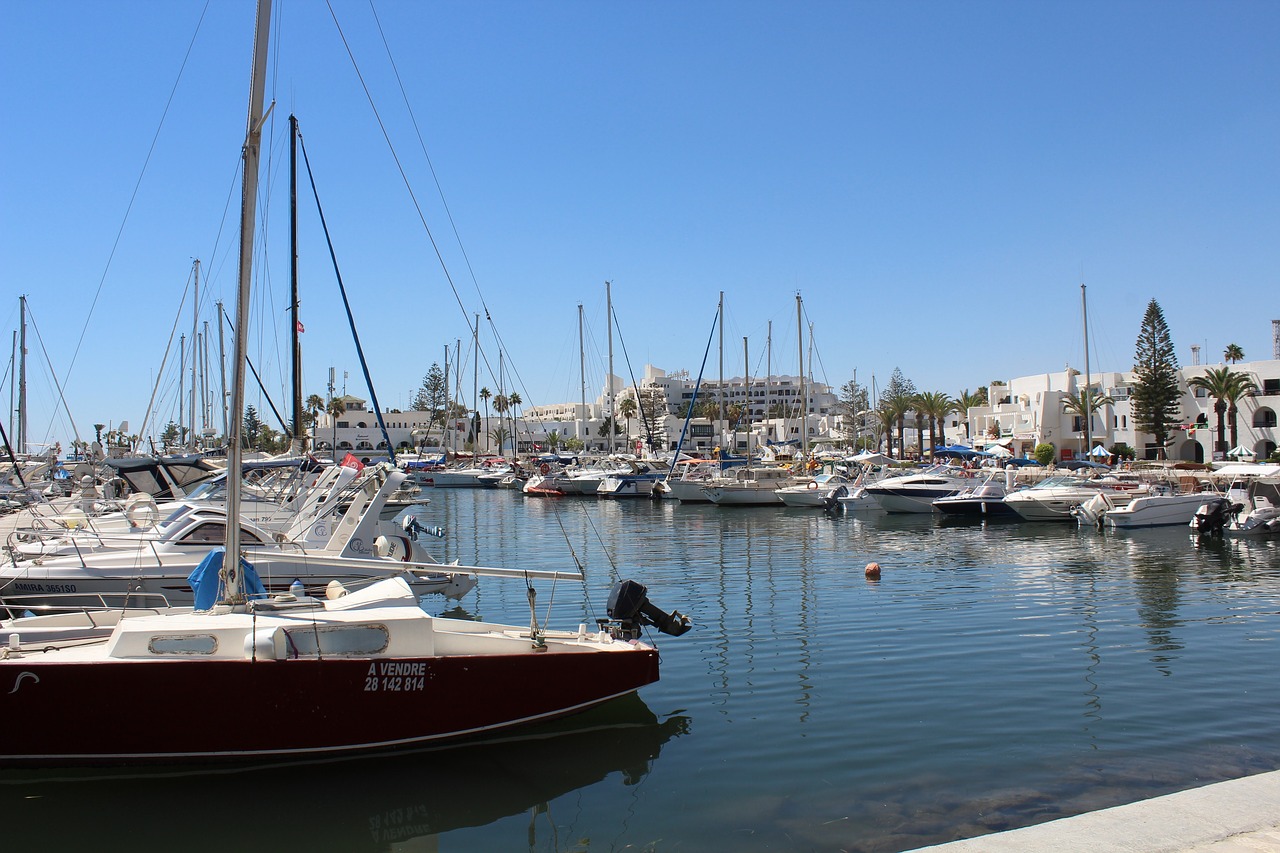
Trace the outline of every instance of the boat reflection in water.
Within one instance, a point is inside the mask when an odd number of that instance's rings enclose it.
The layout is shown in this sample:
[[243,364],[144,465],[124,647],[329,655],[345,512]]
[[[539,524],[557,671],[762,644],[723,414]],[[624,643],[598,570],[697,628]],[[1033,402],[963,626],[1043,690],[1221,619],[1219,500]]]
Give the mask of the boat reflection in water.
[[[568,719],[525,729],[512,737],[370,758],[214,770],[190,769],[115,771],[14,771],[0,774],[0,809],[6,817],[6,842],[13,849],[90,849],[110,837],[136,849],[225,850],[232,837],[238,850],[328,849],[348,851],[434,848],[434,836],[469,827],[479,827],[527,811],[546,812],[555,799],[620,774],[621,785],[635,785],[646,777],[666,742],[689,731],[689,717],[672,715],[661,721],[634,693]],[[511,849],[526,845],[525,831]]]

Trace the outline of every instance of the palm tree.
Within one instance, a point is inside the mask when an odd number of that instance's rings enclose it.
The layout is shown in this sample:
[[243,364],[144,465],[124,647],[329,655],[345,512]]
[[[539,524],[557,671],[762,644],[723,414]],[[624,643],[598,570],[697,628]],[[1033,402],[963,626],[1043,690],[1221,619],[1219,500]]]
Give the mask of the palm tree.
[[345,403],[341,398],[334,397],[328,404],[328,413],[330,414],[333,426],[333,444],[332,448],[334,461],[338,462],[337,453],[337,442],[336,438],[337,422],[338,417],[345,414]]
[[[1114,400],[1105,394],[1095,393],[1088,388],[1083,388],[1074,394],[1069,395],[1062,400],[1063,411],[1083,418],[1090,418],[1088,432],[1092,432],[1092,415],[1105,405],[1114,404]],[[1082,426],[1081,432],[1082,454],[1088,454],[1089,448],[1083,448],[1085,430]]]
[[[510,406],[509,397],[500,393],[492,398],[493,409],[499,416],[499,424],[501,425],[505,415]],[[500,433],[505,437],[509,437],[509,434],[503,426]],[[498,452],[500,455],[503,451],[503,446],[502,442],[498,442]],[[497,429],[490,431],[489,437],[499,433]]]
[[627,438],[630,439],[630,421],[637,413],[637,402],[634,397],[628,396],[623,398],[619,402],[619,414],[623,416],[626,420]]
[[896,415],[886,407],[868,411],[869,419],[869,425],[875,437],[875,449],[879,449],[879,438],[882,433],[886,435],[886,453],[892,455],[892,430]]
[[[1228,367],[1209,368],[1204,376],[1196,376],[1189,379],[1187,384],[1192,388],[1201,389],[1215,399],[1214,410],[1217,417],[1217,439],[1215,443],[1215,451],[1222,454],[1224,459],[1228,447],[1226,439],[1226,414],[1229,407],[1234,409],[1235,403],[1246,391],[1256,387],[1251,378],[1239,373],[1232,373]],[[1236,439],[1233,417],[1232,440]]]
[[488,423],[489,417],[489,402],[493,395],[489,388],[487,386],[481,388],[479,395],[481,400],[484,401],[485,407],[485,422]]
[[907,395],[899,395],[883,400],[881,404],[881,410],[888,413],[891,417],[891,423],[887,433],[889,438],[888,453],[892,457],[892,440],[893,434],[892,423],[896,423],[898,432],[898,458],[902,459],[905,455],[905,415],[911,408],[912,397]]
[[1245,356],[1244,352],[1239,345],[1234,343],[1227,345],[1224,351],[1224,360],[1234,363],[1244,360]]
[[[921,392],[916,399],[916,405],[929,420],[930,447],[946,444],[945,433],[945,417],[954,410],[955,401],[947,394],[943,392]],[[935,433],[935,424],[938,428]]]
[[319,395],[313,394],[308,396],[304,404],[306,412],[310,415],[312,428],[312,442],[314,446],[319,414],[325,410],[325,400]]
[[517,426],[518,414],[518,406],[523,400],[518,392],[514,391],[508,395],[508,402],[511,413],[511,433],[513,440],[513,455],[517,452],[518,432]]
[[953,404],[953,409],[960,417],[965,426],[967,439],[972,439],[968,410],[985,405],[985,397],[979,393],[972,393],[967,389],[963,389],[960,395]]
[[1228,405],[1227,416],[1231,448],[1238,447],[1237,416],[1238,412],[1237,403],[1239,399],[1249,393],[1257,390],[1257,386],[1253,379],[1246,374],[1238,373],[1232,375],[1234,381],[1227,398]]

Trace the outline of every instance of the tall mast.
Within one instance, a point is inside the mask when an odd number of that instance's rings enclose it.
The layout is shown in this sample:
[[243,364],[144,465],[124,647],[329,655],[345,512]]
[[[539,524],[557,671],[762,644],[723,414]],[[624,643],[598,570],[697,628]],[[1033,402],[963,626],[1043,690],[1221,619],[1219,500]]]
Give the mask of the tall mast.
[[185,388],[186,366],[186,335],[182,334],[179,338],[179,388],[178,398],[179,412],[178,423],[180,431],[179,438],[181,438],[181,432],[186,430],[187,423],[185,408],[187,397]]
[[804,344],[802,310],[802,296],[797,292],[796,297],[799,368],[800,377],[800,424],[802,439],[802,456],[807,462],[808,452],[807,425],[807,411],[808,405],[806,380],[804,366]]
[[220,390],[220,406],[222,417],[222,434],[225,441],[229,436],[227,401],[226,361],[225,350],[225,339],[224,334],[225,324],[222,320],[224,313],[223,303],[219,300],[216,304],[218,322]]
[[724,429],[726,418],[725,394],[724,357],[724,292],[720,290],[718,307],[719,321],[719,383],[718,387],[719,397],[719,418],[717,426],[717,444],[724,444]]
[[293,451],[300,454],[305,446],[305,435],[302,418],[303,406],[301,368],[298,281],[297,198],[297,170],[298,122],[292,113],[289,118],[291,139],[290,160],[290,280],[291,290],[290,301],[292,397],[293,409]]
[[[498,395],[505,399],[504,376],[504,350],[499,346]],[[498,456],[504,456],[504,444],[505,442],[501,428],[498,433],[499,439]],[[501,412],[499,414],[500,420],[499,427],[504,427],[505,414]]]
[[608,451],[611,455],[614,451],[615,420],[613,374],[613,346],[612,333],[613,319],[611,303],[611,281],[606,281],[606,319],[608,331],[608,368],[606,380],[606,392],[608,404],[608,412],[607,417],[609,437],[608,446]]
[[480,422],[479,418],[478,375],[479,352],[478,335],[480,316],[477,312],[475,316],[475,324],[473,331],[474,360],[473,367],[473,406],[475,410],[475,423],[480,423],[480,428],[476,430],[473,446],[473,457],[479,453],[481,433],[487,425]]
[[27,453],[28,435],[28,425],[26,367],[27,346],[26,341],[26,295],[21,295],[20,300],[20,319],[18,352],[19,358],[18,405],[18,429],[15,443],[19,454]]
[[[463,398],[462,389],[462,384],[463,378],[461,372],[461,338],[455,338],[455,392],[454,396],[455,404],[459,402]],[[457,448],[457,431],[456,428],[451,431],[450,444],[450,448],[456,456]]]
[[746,452],[749,466],[751,462],[751,399],[748,348],[748,337],[744,336],[743,341],[744,367],[744,415],[746,419]]
[[[447,343],[443,346],[444,360],[444,377],[445,401],[444,410],[442,414],[442,433],[440,445],[444,448],[447,425],[451,416],[450,385],[449,387],[450,372],[449,349]],[[430,436],[430,423],[428,426],[428,440]]]
[[1083,329],[1085,356],[1085,373],[1086,377],[1083,401],[1084,405],[1084,427],[1085,441],[1084,452],[1087,458],[1091,448],[1092,397],[1090,388],[1091,384],[1087,314],[1086,287],[1082,282],[1081,286]]
[[199,278],[200,262],[198,258],[193,261],[193,275],[194,281],[191,344],[191,369],[190,374],[191,382],[190,397],[189,428],[187,446],[188,452],[193,452],[195,448],[197,384],[197,341],[199,330]]
[[767,322],[766,355],[766,370],[764,404],[764,419],[766,423],[770,417],[770,410],[771,372],[772,368],[771,364],[772,352],[772,319]]
[[203,320],[201,338],[202,342],[201,349],[201,423],[202,433],[209,428],[212,417],[211,408],[211,396],[209,386],[209,367],[208,363],[209,357],[208,351],[209,345],[209,321]]
[[586,399],[586,388],[583,334],[583,304],[578,302],[579,347],[580,351],[580,388],[581,398],[580,402],[577,438],[585,443]]
[[256,210],[266,65],[271,7],[271,0],[259,0],[254,42],[254,57],[246,136],[243,151],[243,176],[238,285],[228,443],[226,550],[223,569],[227,577],[226,600],[235,604],[244,600],[239,568],[240,554],[240,521],[244,392]]

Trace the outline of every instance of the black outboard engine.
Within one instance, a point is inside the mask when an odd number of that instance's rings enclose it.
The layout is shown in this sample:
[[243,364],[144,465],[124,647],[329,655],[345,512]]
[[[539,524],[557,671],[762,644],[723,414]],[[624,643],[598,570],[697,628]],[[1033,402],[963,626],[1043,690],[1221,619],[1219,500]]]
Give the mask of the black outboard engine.
[[692,628],[688,617],[673,610],[669,615],[648,602],[646,586],[631,580],[616,583],[610,594],[607,605],[608,619],[597,620],[602,629],[607,628],[615,639],[631,640],[640,638],[643,626],[652,625],[665,635],[680,636]]
[[1243,507],[1238,504],[1233,504],[1228,498],[1220,497],[1207,502],[1195,511],[1191,524],[1199,536],[1221,536],[1230,518]]

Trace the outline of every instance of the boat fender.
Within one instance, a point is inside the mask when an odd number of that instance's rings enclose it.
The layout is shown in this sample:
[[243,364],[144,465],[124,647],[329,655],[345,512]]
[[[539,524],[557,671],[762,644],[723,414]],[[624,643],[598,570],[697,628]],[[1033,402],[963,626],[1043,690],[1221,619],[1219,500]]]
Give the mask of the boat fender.
[[867,579],[872,580],[879,580],[881,576],[881,566],[876,562],[869,562],[866,567],[864,573]]
[[810,481],[806,487],[811,490],[815,490],[818,488],[818,484],[814,481]]
[[544,476],[549,474],[551,469],[549,463],[542,463],[539,468],[540,473]]
[[277,656],[277,650],[275,638],[275,629],[258,629],[246,635],[244,642],[244,650],[246,659],[255,660],[275,660]]

